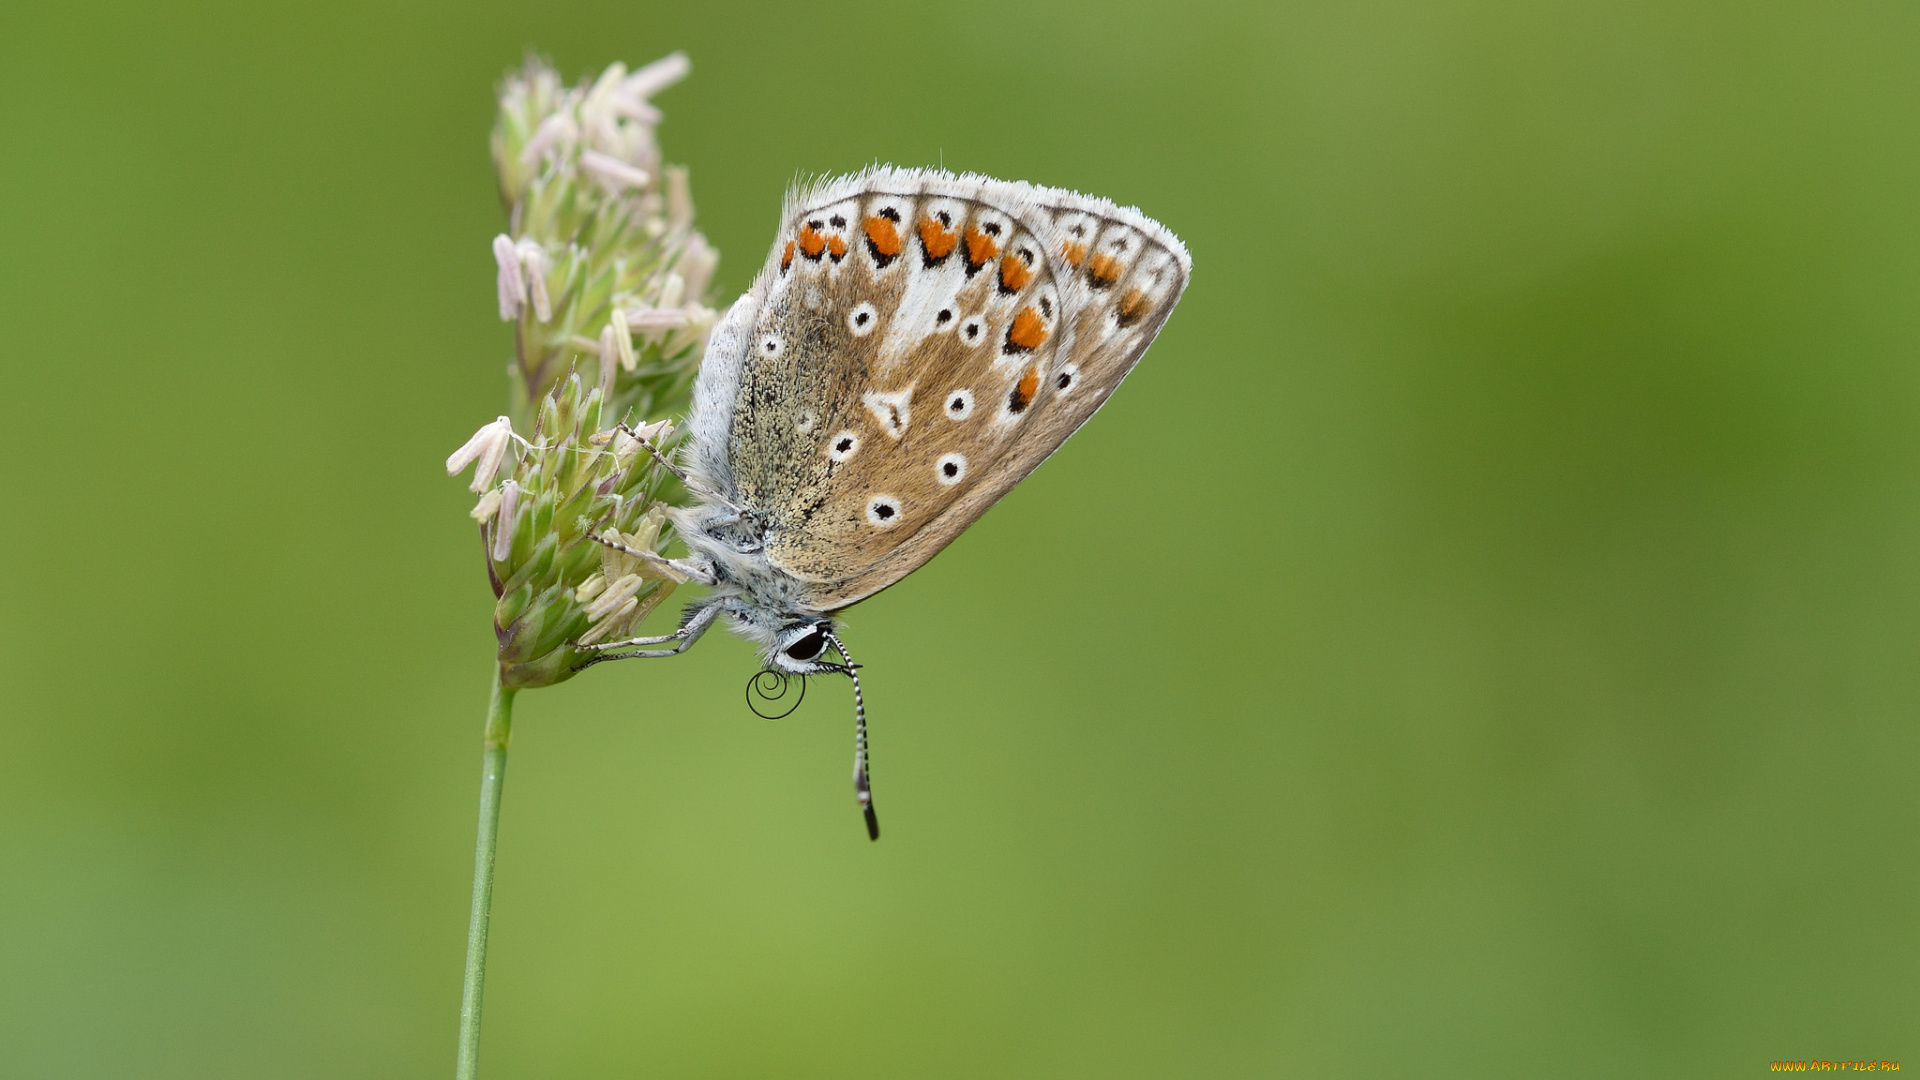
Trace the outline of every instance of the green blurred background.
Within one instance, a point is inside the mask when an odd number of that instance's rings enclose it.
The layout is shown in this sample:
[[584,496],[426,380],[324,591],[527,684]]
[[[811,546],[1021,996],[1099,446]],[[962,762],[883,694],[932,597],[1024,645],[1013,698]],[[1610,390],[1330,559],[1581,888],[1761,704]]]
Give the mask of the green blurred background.
[[1189,242],[1196,277],[1158,345],[1099,419],[938,560],[849,619],[868,679],[886,840],[868,844],[849,794],[847,688],[823,681],[797,716],[769,725],[744,708],[750,649],[722,634],[679,661],[614,666],[521,700],[506,799],[483,1065],[488,1077],[1738,1076],[1778,1058],[1916,1058],[1920,649],[1919,9],[1911,4],[1312,2],[1279,4],[639,5],[16,6],[0,17],[0,394],[8,484],[0,520],[0,1077],[442,1077],[452,1070],[490,637],[490,593],[447,453],[503,408],[509,331],[496,317],[490,239],[502,226],[486,150],[495,80],[531,46],[569,75],[686,49],[694,77],[661,97],[667,158],[687,163],[729,300],[762,259],[789,179],[878,161],[949,166],[1079,188],[1143,206]]

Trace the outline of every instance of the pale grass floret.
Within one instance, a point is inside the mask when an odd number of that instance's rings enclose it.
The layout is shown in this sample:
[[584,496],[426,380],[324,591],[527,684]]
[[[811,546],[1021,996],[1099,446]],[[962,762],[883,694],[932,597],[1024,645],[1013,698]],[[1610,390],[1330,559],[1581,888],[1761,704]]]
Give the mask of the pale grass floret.
[[648,127],[657,127],[664,117],[661,111],[649,102],[616,95],[610,102],[610,108],[616,114]]
[[682,52],[676,52],[650,63],[625,78],[620,87],[621,94],[629,100],[642,101],[685,78],[691,71],[690,59]]
[[718,319],[718,312],[699,304],[689,304],[685,309],[687,322],[684,327],[666,337],[663,347],[670,352],[674,352],[703,343]]
[[679,330],[689,325],[690,317],[687,311],[680,309],[638,308],[626,310],[623,315],[632,333],[642,334],[657,331]]
[[689,236],[680,258],[677,262],[677,271],[683,276],[687,295],[694,297],[704,296],[719,258],[699,232]]
[[552,265],[541,245],[529,238],[516,243],[505,233],[494,237],[492,248],[498,265],[497,288],[501,318],[505,321],[517,320],[524,305],[530,300],[537,318],[542,322],[550,321],[552,314],[547,282]]
[[652,178],[646,171],[609,155],[590,149],[581,151],[580,165],[611,191],[617,192],[624,187],[645,188]]
[[610,318],[610,329],[613,335],[612,339],[620,366],[627,371],[635,371],[637,364],[637,356],[632,340],[633,330],[624,311],[617,308],[612,311]]
[[598,620],[578,640],[577,644],[584,647],[592,645],[617,632],[621,632],[639,607],[638,597],[628,596],[624,603]]
[[477,462],[470,490],[477,494],[490,488],[504,458],[508,445],[513,439],[511,421],[504,415],[481,428],[446,460],[447,471],[450,476]]
[[590,144],[611,148],[617,147],[620,137],[620,116],[614,101],[627,74],[624,64],[616,62],[607,68],[588,90],[579,103],[579,114],[584,135]]
[[516,481],[510,479],[501,486],[501,497],[497,511],[491,555],[495,561],[504,561],[512,551],[513,527],[522,491]]
[[688,75],[691,63],[678,52],[653,63],[630,75],[623,64],[611,64],[589,89],[565,94],[554,115],[570,117],[566,125],[554,124],[550,134],[547,122],[530,141],[522,160],[531,167],[544,154],[563,152],[577,143],[581,148],[581,165],[616,192],[620,186],[646,188],[659,155],[652,132],[662,119],[662,113],[646,99]]
[[589,618],[596,621],[623,605],[634,596],[645,585],[645,578],[639,572],[631,573],[611,582],[604,591],[587,606],[586,613]]
[[492,247],[498,266],[497,286],[500,314],[502,321],[511,321],[518,318],[525,293],[525,286],[521,276],[519,256],[512,238],[503,233],[493,238]]
[[484,493],[470,512],[470,516],[476,521],[483,522],[494,516],[502,498],[501,488],[493,488]]
[[551,155],[564,155],[578,141],[579,131],[569,111],[562,109],[551,114],[543,121],[523,149],[520,156],[522,164],[530,168],[536,165],[545,157]]
[[603,401],[611,396],[615,383],[617,370],[622,361],[616,342],[616,334],[614,326],[610,324],[602,329],[598,345],[599,372],[598,390]]
[[518,242],[517,249],[528,291],[537,319],[543,323],[551,320],[552,314],[547,285],[547,278],[551,268],[550,262],[543,247],[537,241],[527,238]]
[[657,303],[660,308],[676,308],[680,306],[685,294],[685,279],[678,272],[668,271],[661,283]]
[[689,173],[685,166],[668,166],[663,170],[666,182],[667,215],[670,226],[676,230],[685,230],[691,226],[694,214],[689,185]]

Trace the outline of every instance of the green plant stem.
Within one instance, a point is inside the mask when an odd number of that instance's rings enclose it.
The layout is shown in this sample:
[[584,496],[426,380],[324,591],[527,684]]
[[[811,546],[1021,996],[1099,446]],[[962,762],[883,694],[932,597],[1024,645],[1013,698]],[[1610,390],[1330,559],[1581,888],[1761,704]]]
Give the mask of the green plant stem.
[[495,663],[484,738],[483,767],[471,913],[469,927],[457,1065],[457,1080],[476,1080],[479,1048],[482,996],[500,806],[511,726],[511,706],[516,690],[502,686],[502,669]]

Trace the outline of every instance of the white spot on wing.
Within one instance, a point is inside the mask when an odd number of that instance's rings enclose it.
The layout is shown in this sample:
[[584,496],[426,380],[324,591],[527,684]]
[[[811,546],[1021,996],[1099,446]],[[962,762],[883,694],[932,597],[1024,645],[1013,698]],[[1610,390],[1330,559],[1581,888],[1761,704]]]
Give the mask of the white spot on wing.
[[1057,393],[1061,395],[1069,394],[1077,385],[1079,378],[1079,369],[1076,363],[1067,363],[1054,377],[1054,382]]
[[847,318],[847,324],[850,332],[856,337],[863,337],[871,333],[877,324],[877,311],[871,302],[862,302],[850,311]]
[[961,341],[970,346],[977,346],[985,342],[988,336],[986,331],[984,318],[977,316],[966,318],[960,325],[958,332]]
[[943,456],[937,461],[935,471],[936,479],[943,485],[954,485],[966,476],[967,460],[962,453],[950,453]]
[[958,421],[967,419],[971,415],[974,404],[974,395],[970,389],[957,389],[947,395],[944,410],[945,415],[952,420]]
[[906,433],[910,420],[910,401],[913,388],[910,384],[905,390],[889,393],[868,390],[863,396],[863,402],[889,436],[897,441]]
[[900,522],[900,504],[898,499],[889,495],[878,495],[869,500],[865,511],[867,520],[876,527],[889,529]]
[[834,436],[828,443],[827,454],[830,460],[838,463],[847,461],[858,452],[861,440],[858,435],[850,430],[843,430]]

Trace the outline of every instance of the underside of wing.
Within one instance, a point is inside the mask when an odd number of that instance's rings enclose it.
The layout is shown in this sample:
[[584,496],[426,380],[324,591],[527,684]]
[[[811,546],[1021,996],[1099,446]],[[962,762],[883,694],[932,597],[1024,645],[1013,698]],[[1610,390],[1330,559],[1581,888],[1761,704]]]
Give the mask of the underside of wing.
[[700,477],[761,519],[766,562],[797,583],[799,607],[835,611],[885,588],[925,562],[1050,454],[1099,407],[1143,353],[1179,297],[1189,274],[1186,252],[1167,230],[1136,212],[1060,190],[929,171],[881,169],[824,183],[791,195],[768,266],[714,335],[696,394],[692,468]]
[[[821,610],[837,610],[882,590],[927,561],[1047,458],[1106,401],[1153,341],[1186,287],[1191,265],[1183,245],[1162,226],[1134,210],[1062,190],[973,178],[947,182],[970,186],[978,203],[1018,219],[1025,235],[1037,237],[1046,257],[1046,275],[1062,315],[1050,327],[1049,348],[1012,365],[999,364],[995,386],[1005,397],[993,404],[1004,435],[990,458],[969,461],[971,483],[910,534],[868,564],[848,566],[843,576],[808,590],[809,604]],[[1024,411],[1010,418],[1003,407],[1010,400],[1025,400]]]

